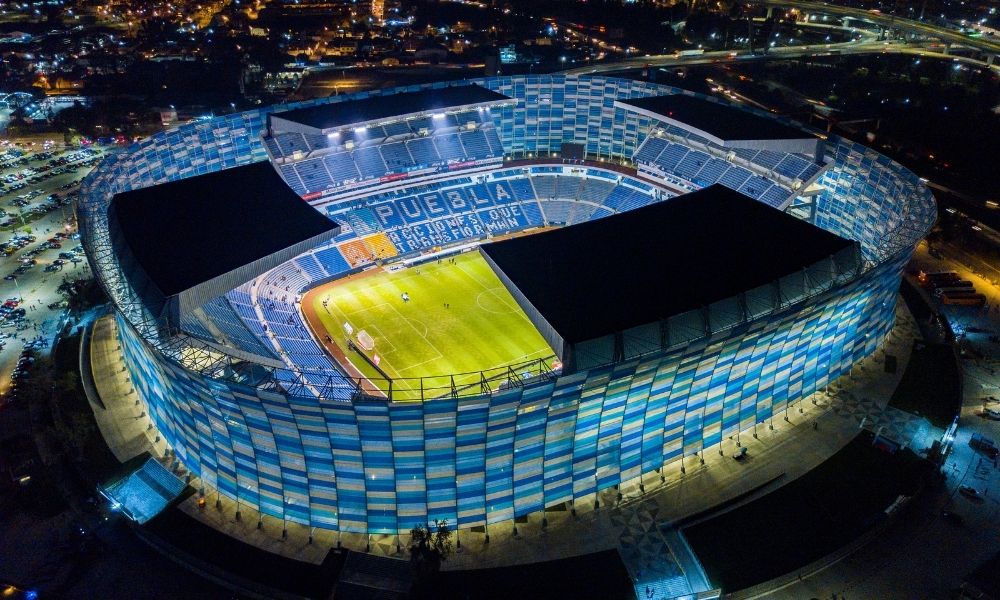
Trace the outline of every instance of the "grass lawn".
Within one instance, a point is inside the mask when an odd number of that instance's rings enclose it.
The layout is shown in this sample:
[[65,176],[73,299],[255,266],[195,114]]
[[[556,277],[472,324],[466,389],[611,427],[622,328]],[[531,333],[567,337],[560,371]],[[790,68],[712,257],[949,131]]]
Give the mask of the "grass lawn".
[[[337,281],[312,291],[304,301],[311,303],[326,332],[320,332],[320,339],[328,334],[365,376],[379,380],[379,374],[354,352],[347,351],[343,323],[349,322],[356,333],[365,329],[375,341],[375,353],[381,358],[380,366],[393,380],[394,392],[419,391],[422,377],[424,389],[450,387],[450,374],[477,373],[473,376],[455,378],[459,387],[479,383],[479,371],[496,370],[496,375],[504,372],[501,367],[551,357],[552,351],[478,252],[468,252],[454,257],[454,265],[448,260]],[[409,301],[402,300],[403,293],[409,294]]]

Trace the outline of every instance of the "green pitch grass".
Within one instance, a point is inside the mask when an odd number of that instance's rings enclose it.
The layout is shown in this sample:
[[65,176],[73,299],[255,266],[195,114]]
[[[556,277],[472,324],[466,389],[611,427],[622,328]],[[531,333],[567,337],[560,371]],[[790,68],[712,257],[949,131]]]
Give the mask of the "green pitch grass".
[[[354,366],[373,381],[382,377],[355,352],[347,350],[343,323],[349,322],[356,333],[364,329],[374,338],[381,368],[393,379],[394,398],[404,391],[419,391],[422,377],[425,389],[448,387],[453,374],[495,370],[494,375],[506,372],[501,367],[552,357],[552,351],[483,258],[478,252],[468,252],[454,257],[454,265],[448,260],[334,282],[310,295],[315,310],[327,333],[340,346]],[[458,386],[471,385],[480,380],[478,375],[455,379]],[[400,297],[406,292],[410,299],[407,303]]]

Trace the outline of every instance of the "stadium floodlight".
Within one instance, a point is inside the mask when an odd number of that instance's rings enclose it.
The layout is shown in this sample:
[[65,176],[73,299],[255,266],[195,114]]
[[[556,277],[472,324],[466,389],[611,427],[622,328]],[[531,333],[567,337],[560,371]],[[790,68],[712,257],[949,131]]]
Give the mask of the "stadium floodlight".
[[362,126],[354,128],[354,132],[357,134],[362,134],[366,132],[367,128],[366,126]]
[[441,119],[445,117],[445,114],[443,113],[436,113],[432,115],[433,120],[434,119]]
[[329,138],[336,138],[340,137],[340,132],[332,132],[326,135]]

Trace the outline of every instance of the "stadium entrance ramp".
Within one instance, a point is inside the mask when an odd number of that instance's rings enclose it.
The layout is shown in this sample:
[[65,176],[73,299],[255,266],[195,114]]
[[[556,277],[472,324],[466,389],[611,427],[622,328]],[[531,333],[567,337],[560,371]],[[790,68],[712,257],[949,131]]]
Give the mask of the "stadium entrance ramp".
[[99,488],[99,492],[110,501],[113,510],[119,510],[130,519],[140,524],[146,523],[166,508],[183,493],[186,484],[172,473],[153,457],[149,457],[139,466],[121,478]]

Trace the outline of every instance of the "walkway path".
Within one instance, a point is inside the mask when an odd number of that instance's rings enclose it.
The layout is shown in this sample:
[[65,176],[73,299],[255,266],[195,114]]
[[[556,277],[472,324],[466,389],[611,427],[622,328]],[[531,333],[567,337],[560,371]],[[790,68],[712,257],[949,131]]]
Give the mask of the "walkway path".
[[[456,533],[457,551],[443,567],[456,570],[506,566],[557,559],[621,547],[635,549],[630,536],[659,529],[648,541],[670,540],[670,524],[699,515],[707,508],[729,502],[744,503],[804,474],[844,446],[863,427],[873,430],[883,428],[882,434],[921,450],[936,434],[923,422],[885,407],[905,368],[918,328],[900,300],[897,309],[897,325],[889,337],[885,352],[898,358],[895,373],[883,372],[884,352],[880,350],[827,390],[796,404],[767,423],[728,439],[699,457],[689,457],[622,485],[620,490],[608,489],[586,502],[555,507],[512,521]],[[342,534],[287,523],[258,513],[206,489],[206,502],[199,505],[197,493],[180,506],[186,513],[240,540],[281,555],[318,564],[335,544],[390,557],[404,558],[407,536]],[[95,381],[108,410],[94,406],[102,432],[119,459],[128,459],[144,449],[155,447],[154,455],[162,456],[163,442],[156,442],[156,428],[147,431],[149,421],[130,388],[115,337],[113,319],[103,318],[95,326],[92,352]],[[649,561],[649,552],[635,552],[625,558],[634,579]],[[738,462],[731,458],[738,445],[748,448],[748,458]],[[675,555],[673,564],[683,572],[692,563]],[[697,587],[698,574],[691,573]],[[198,490],[200,481],[190,483]]]
[[112,316],[105,316],[94,322],[90,335],[90,373],[82,372],[81,376],[84,380],[91,379],[93,387],[85,381],[84,389],[96,389],[100,397],[100,402],[90,401],[98,426],[108,446],[119,461],[124,462],[146,451],[161,458],[167,445],[162,440],[156,442],[157,433],[153,430],[147,431],[151,422],[132,385],[130,375],[126,370],[118,342],[116,324]]

